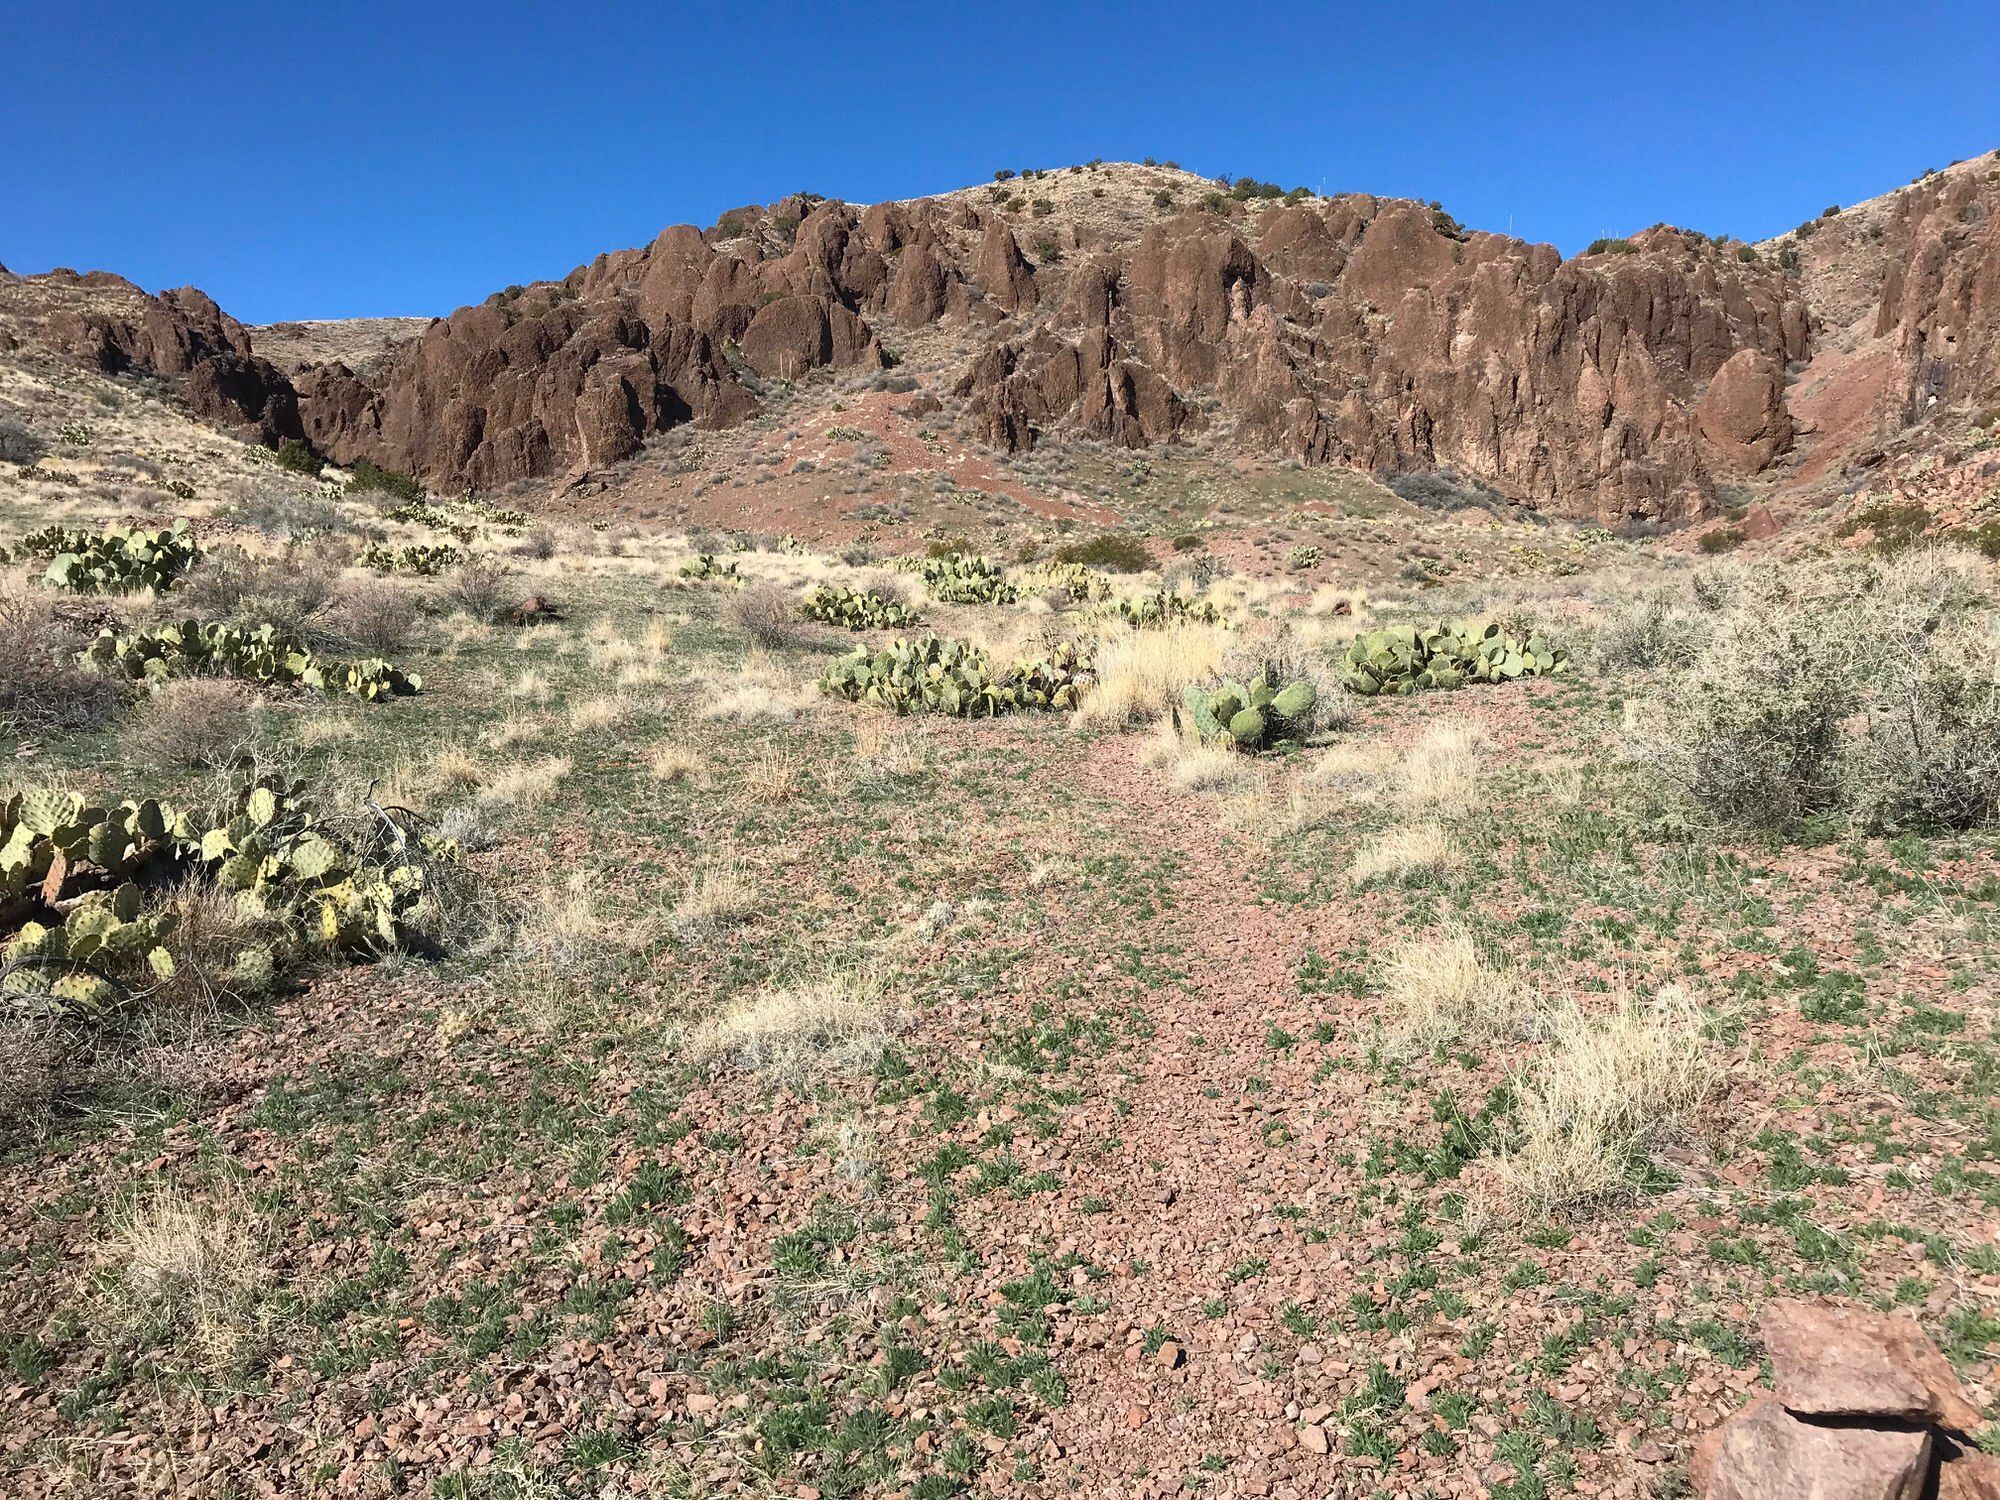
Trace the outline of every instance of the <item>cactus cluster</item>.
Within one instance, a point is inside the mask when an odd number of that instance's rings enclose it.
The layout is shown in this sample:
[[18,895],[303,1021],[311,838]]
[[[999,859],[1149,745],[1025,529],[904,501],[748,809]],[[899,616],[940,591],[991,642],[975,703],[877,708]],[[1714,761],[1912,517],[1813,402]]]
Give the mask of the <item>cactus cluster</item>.
[[1298,743],[1310,732],[1319,694],[1312,682],[1303,678],[1280,684],[1266,668],[1245,682],[1229,679],[1214,688],[1192,683],[1184,691],[1184,704],[1195,732],[1204,744],[1220,745],[1248,753]]
[[1119,599],[1106,613],[1107,617],[1120,619],[1135,629],[1159,629],[1178,624],[1224,624],[1223,612],[1212,601],[1161,588],[1147,594]]
[[1020,710],[1059,710],[1074,707],[1092,664],[1073,643],[1065,643],[1043,659],[1018,661],[1001,670],[986,654],[962,640],[926,635],[914,640],[899,637],[879,651],[859,650],[835,662],[820,683],[822,690],[843,699],[881,704],[900,714],[927,712],[962,717],[987,717]]
[[330,694],[343,694],[373,701],[421,690],[421,678],[404,673],[382,658],[341,661],[322,660],[289,633],[268,622],[254,627],[192,620],[122,633],[110,627],[102,629],[80,659],[132,679],[152,683],[183,676],[228,676],[266,684],[301,687]]
[[1299,545],[1292,548],[1288,556],[1289,565],[1295,570],[1305,571],[1317,568],[1321,561],[1321,554],[1318,546],[1308,545]]
[[1073,603],[1094,603],[1109,599],[1112,592],[1111,582],[1104,574],[1082,563],[1052,561],[1034,565],[1018,574],[1019,586],[1028,590],[1060,594]]
[[955,552],[947,556],[924,558],[917,563],[917,571],[928,592],[939,602],[962,604],[1004,604],[1017,602],[1019,595],[1018,587],[1006,580],[1000,566],[983,557]]
[[1394,625],[1358,635],[1343,656],[1343,682],[1348,690],[1365,696],[1412,693],[1429,688],[1457,688],[1469,682],[1494,682],[1561,673],[1570,665],[1567,652],[1534,633],[1524,641],[1505,633],[1497,623],[1476,631],[1463,624],[1439,622],[1425,626]]
[[43,582],[52,587],[79,593],[165,592],[196,562],[201,552],[183,519],[164,531],[114,527],[99,531],[53,525],[20,540],[11,551],[15,560],[50,558]]
[[356,557],[356,564],[384,573],[402,573],[420,576],[435,576],[466,561],[468,555],[457,547],[447,544],[415,544],[392,546],[385,543],[371,543]]
[[268,989],[280,966],[307,952],[362,953],[406,944],[432,861],[456,861],[456,850],[442,841],[414,838],[386,815],[361,838],[332,831],[308,809],[300,785],[257,781],[242,785],[224,807],[207,814],[180,813],[151,798],[130,800],[108,810],[73,792],[33,788],[0,802],[0,932],[13,932],[0,942],[0,1007],[64,1014],[101,1012],[147,985],[175,976],[172,915],[148,904],[148,893],[181,878],[211,879],[235,895],[240,911],[273,937],[236,953],[222,982],[236,994]]
[[907,629],[919,623],[917,613],[905,605],[871,590],[867,591],[822,584],[813,593],[802,608],[808,619],[856,631],[867,629]]
[[735,562],[720,562],[714,553],[702,552],[678,570],[680,577],[695,580],[708,580],[712,579],[739,580],[739,569]]

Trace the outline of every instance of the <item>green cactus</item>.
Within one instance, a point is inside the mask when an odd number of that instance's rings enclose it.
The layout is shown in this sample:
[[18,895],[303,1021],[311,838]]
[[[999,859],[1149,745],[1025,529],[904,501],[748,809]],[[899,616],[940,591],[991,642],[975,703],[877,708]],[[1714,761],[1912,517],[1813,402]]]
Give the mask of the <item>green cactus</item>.
[[720,563],[715,555],[710,553],[699,553],[695,559],[682,566],[678,571],[680,577],[692,580],[716,580],[741,582],[738,566],[735,562]]
[[295,637],[270,622],[253,627],[190,620],[121,634],[108,626],[100,632],[80,659],[130,679],[153,684],[184,675],[222,675],[278,686],[297,686],[330,694],[341,693],[372,701],[421,690],[421,679],[377,657],[350,662],[323,661]]
[[863,591],[823,584],[816,589],[805,605],[803,611],[807,618],[854,631],[883,628],[906,629],[919,623],[915,611],[874,591]]
[[1406,694],[1428,689],[1453,689],[1472,681],[1491,683],[1565,672],[1570,664],[1567,653],[1536,634],[1524,642],[1505,634],[1496,623],[1476,632],[1463,625],[1439,622],[1427,625],[1397,625],[1363,633],[1352,642],[1343,657],[1343,686],[1359,695]]
[[965,553],[954,553],[945,556],[917,559],[913,564],[929,593],[939,602],[969,604],[1005,604],[1018,602],[1019,589],[1006,579],[1000,566],[985,558]]
[[10,551],[14,560],[50,559],[42,581],[50,587],[81,593],[165,592],[199,559],[200,551],[183,519],[164,531],[114,527],[99,531],[53,525],[18,541]]
[[392,546],[382,543],[370,543],[356,558],[356,564],[383,573],[403,573],[418,576],[436,576],[467,561],[467,554],[458,548],[447,544],[415,544]]
[[1023,709],[1060,710],[1074,707],[1092,665],[1077,646],[1067,642],[1044,659],[1017,662],[998,670],[984,653],[962,641],[928,635],[912,640],[899,637],[879,651],[859,650],[835,662],[820,682],[823,692],[849,700],[880,704],[900,714],[928,712],[960,717],[986,717]]
[[1210,600],[1194,598],[1176,591],[1160,589],[1147,594],[1117,600],[1102,612],[1103,617],[1120,619],[1135,629],[1159,629],[1178,624],[1225,624],[1225,618],[1220,608]]
[[1292,548],[1288,556],[1289,565],[1295,570],[1302,571],[1318,568],[1322,556],[1318,547],[1311,545],[1300,545]]
[[1191,683],[1183,692],[1183,708],[1197,738],[1204,744],[1218,744],[1248,753],[1301,743],[1311,731],[1319,694],[1311,682],[1302,678],[1281,685],[1267,668],[1260,669],[1247,683],[1228,679],[1214,687]]

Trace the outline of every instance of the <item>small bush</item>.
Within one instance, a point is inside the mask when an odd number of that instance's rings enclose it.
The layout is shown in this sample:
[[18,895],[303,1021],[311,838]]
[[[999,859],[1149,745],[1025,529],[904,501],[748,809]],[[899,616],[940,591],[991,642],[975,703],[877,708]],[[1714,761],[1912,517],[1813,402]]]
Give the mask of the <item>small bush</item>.
[[1724,526],[1704,532],[1698,541],[1699,550],[1705,555],[1715,556],[1732,552],[1748,540],[1747,533],[1738,526]]
[[1664,597],[1653,597],[1634,603],[1597,628],[1591,652],[1598,667],[1610,672],[1647,671],[1669,666],[1687,666],[1699,652],[1702,632],[1693,616]]
[[136,764],[181,769],[215,769],[235,763],[245,752],[252,730],[252,702],[241,683],[214,679],[189,679],[167,682],[140,699],[125,735],[128,752]]
[[1109,571],[1126,573],[1143,571],[1152,565],[1151,553],[1143,540],[1129,534],[1108,532],[1057,548],[1051,557],[1058,563],[1072,563],[1104,568]]
[[804,619],[798,603],[786,589],[774,584],[757,584],[744,589],[729,602],[728,612],[730,619],[756,646],[766,649],[790,649],[810,646],[825,640],[824,634]]
[[1921,503],[1884,501],[1869,506],[1850,516],[1837,528],[1836,535],[1847,539],[1867,532],[1873,550],[1893,556],[1917,544],[1930,528],[1933,518],[1929,510]]
[[102,612],[35,598],[0,597],[0,734],[22,737],[56,732],[92,730],[110,721],[121,705],[122,695],[114,682],[81,667],[76,659],[109,616]]
[[365,458],[354,463],[352,470],[353,476],[348,487],[350,491],[383,494],[404,502],[415,502],[423,500],[425,492],[421,483],[409,475],[379,467]]
[[1399,498],[1424,508],[1451,511],[1482,505],[1505,504],[1504,496],[1490,486],[1476,479],[1462,477],[1450,466],[1433,471],[1401,474],[1388,479],[1387,485]]
[[285,439],[275,451],[275,461],[280,468],[310,477],[318,478],[325,465],[306,442],[296,439]]
[[485,559],[474,559],[452,571],[437,592],[437,601],[448,611],[461,612],[482,623],[504,623],[522,602],[523,596],[515,576],[501,565]]
[[345,517],[339,506],[323,494],[301,494],[286,485],[266,480],[228,505],[226,513],[230,520],[272,536],[296,539],[335,532],[345,524]]
[[210,549],[184,578],[178,591],[188,612],[209,619],[223,619],[246,623],[269,621],[296,633],[321,613],[330,602],[340,562],[311,550],[290,550],[277,556],[260,557],[234,546]]
[[32,467],[48,452],[48,443],[24,424],[10,420],[0,420],[0,462]]
[[1487,1043],[1517,1035],[1537,1010],[1533,993],[1509,969],[1489,962],[1468,930],[1454,925],[1403,944],[1391,955],[1384,969],[1383,986],[1389,1029],[1402,1049],[1420,1052],[1468,1037]]
[[364,579],[345,585],[331,607],[325,621],[327,628],[341,637],[380,653],[395,653],[407,643],[417,617],[416,601],[408,588],[388,580]]
[[1622,238],[1599,238],[1591,241],[1583,253],[1588,256],[1604,254],[1636,254],[1639,248],[1631,239]]

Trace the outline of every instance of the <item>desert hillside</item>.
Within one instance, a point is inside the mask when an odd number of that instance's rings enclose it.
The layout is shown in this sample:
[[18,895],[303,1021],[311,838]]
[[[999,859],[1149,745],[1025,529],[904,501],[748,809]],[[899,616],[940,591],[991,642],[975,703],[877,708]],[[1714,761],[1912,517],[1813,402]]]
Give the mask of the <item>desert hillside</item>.
[[1435,205],[1218,184],[1163,165],[1090,164],[867,209],[803,198],[740,210],[439,318],[243,326],[199,291],[149,292],[101,271],[0,279],[0,1492],[24,1496],[859,1497],[1973,1497],[2000,1491],[2000,520],[1991,155],[1753,246],[1656,226],[1574,258],[1459,225]]

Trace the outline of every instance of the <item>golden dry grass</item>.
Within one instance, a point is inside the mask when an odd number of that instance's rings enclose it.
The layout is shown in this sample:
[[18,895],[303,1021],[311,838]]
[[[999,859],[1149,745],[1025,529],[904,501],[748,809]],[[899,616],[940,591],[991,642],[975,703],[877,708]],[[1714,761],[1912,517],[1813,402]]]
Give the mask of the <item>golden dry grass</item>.
[[1178,704],[1186,685],[1215,676],[1220,670],[1229,634],[1219,627],[1194,625],[1161,630],[1125,631],[1111,634],[1096,654],[1098,682],[1084,694],[1073,718],[1079,728],[1122,728],[1157,715]]
[[1406,1051],[1420,1051],[1466,1038],[1497,1038],[1519,1033],[1537,1013],[1536,996],[1510,969],[1488,960],[1467,928],[1452,924],[1404,943],[1391,954],[1383,968],[1385,1021],[1398,1045]]
[[519,764],[497,773],[478,791],[477,798],[484,805],[498,807],[524,807],[537,805],[547,800],[572,772],[573,762],[567,757],[548,757],[536,761]]
[[1356,854],[1349,870],[1349,880],[1357,886],[1381,879],[1404,881],[1436,880],[1449,877],[1463,867],[1464,857],[1441,825],[1434,822],[1419,822],[1395,826],[1364,845]]
[[795,680],[765,661],[755,656],[736,671],[707,681],[699,715],[705,719],[744,722],[788,722],[815,710],[820,700],[812,685]]
[[1451,814],[1470,806],[1478,774],[1480,752],[1492,743],[1484,730],[1466,720],[1448,720],[1429,728],[1402,760],[1398,785],[1398,800],[1413,813]]
[[896,1012],[883,971],[873,968],[839,970],[796,984],[772,987],[738,1004],[698,1031],[693,1040],[696,1055],[711,1060],[729,1058],[741,1066],[797,1082],[821,1073],[865,1070],[878,1060],[893,1030]]
[[700,754],[688,746],[674,741],[668,741],[652,747],[646,761],[648,774],[660,781],[672,783],[691,778],[703,765]]
[[732,851],[725,850],[708,856],[674,910],[672,920],[677,928],[684,930],[711,928],[743,920],[755,911],[758,899],[757,887],[751,874]]
[[1649,1003],[1626,998],[1609,1014],[1591,1015],[1570,1001],[1555,1007],[1549,1015],[1550,1047],[1511,1077],[1518,1139],[1494,1157],[1475,1185],[1475,1208],[1482,1214],[1526,1218],[1547,1217],[1631,1192],[1635,1165],[1650,1144],[1679,1131],[1720,1080],[1720,1064],[1701,1034],[1699,1009],[1685,993],[1670,987]]
[[212,1375],[241,1367],[267,1332],[261,1298],[272,1278],[266,1257],[262,1225],[240,1194],[224,1193],[200,1202],[168,1183],[115,1213],[101,1252],[108,1269],[95,1310],[102,1327],[115,1338],[171,1344]]

